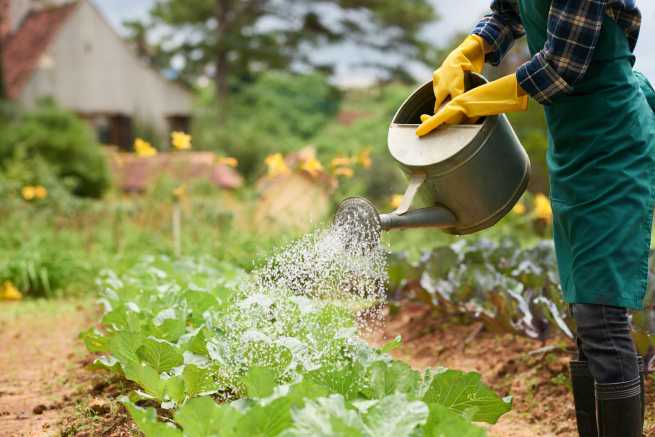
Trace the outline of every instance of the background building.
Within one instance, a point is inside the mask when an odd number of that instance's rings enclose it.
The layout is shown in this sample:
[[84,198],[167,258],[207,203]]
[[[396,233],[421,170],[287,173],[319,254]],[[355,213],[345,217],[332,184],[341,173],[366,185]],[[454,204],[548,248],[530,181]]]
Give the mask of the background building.
[[95,128],[101,142],[127,148],[131,146],[136,125],[163,136],[170,130],[189,130],[192,96],[183,86],[167,79],[139,58],[90,1],[84,0],[73,2],[56,1],[42,2],[31,0],[0,0],[0,30],[3,40],[3,62],[4,78],[8,97],[28,108],[41,98],[52,97],[62,106],[77,113]]

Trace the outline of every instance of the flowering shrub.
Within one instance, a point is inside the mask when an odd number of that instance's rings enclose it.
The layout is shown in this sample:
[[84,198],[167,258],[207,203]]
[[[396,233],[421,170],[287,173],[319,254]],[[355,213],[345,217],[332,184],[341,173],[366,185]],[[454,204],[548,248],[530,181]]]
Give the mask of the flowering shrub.
[[[50,172],[62,181],[62,185],[76,195],[91,197],[100,197],[110,186],[110,174],[103,150],[97,142],[91,129],[74,114],[61,109],[51,102],[41,102],[33,111],[21,113],[14,119],[0,129],[0,172],[4,171],[15,161],[27,161],[39,159],[47,163]],[[38,175],[26,174],[21,177],[28,185],[38,182]],[[30,173],[29,166],[25,166],[25,172]]]

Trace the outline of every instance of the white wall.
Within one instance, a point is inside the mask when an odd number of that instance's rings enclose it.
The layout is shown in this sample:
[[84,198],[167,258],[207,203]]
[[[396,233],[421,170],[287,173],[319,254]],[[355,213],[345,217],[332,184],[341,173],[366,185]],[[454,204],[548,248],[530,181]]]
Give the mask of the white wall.
[[184,88],[166,79],[135,56],[128,46],[102,18],[97,10],[88,1],[81,1],[73,16],[69,18],[48,51],[42,58],[39,66],[20,96],[20,101],[29,106],[40,96],[52,96],[64,107],[80,113],[119,113],[128,115],[157,129],[162,135],[167,131],[166,115],[191,114],[192,95]]

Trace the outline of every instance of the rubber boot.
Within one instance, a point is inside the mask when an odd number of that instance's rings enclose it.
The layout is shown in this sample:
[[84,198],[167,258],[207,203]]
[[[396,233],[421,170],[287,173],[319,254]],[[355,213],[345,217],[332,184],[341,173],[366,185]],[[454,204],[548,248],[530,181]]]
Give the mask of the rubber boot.
[[596,418],[595,383],[588,367],[587,361],[572,361],[570,363],[570,374],[575,407],[576,417],[578,432],[580,437],[598,437],[598,432]]
[[641,388],[641,381],[639,376],[633,380],[628,382],[605,384],[595,384],[597,420],[599,437],[642,437],[643,428],[642,413]]

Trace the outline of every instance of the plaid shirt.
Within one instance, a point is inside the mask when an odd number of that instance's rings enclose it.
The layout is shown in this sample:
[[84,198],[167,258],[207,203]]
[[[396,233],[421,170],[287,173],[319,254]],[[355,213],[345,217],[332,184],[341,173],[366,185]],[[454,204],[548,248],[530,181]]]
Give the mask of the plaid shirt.
[[[584,77],[591,62],[602,28],[604,16],[608,14],[625,32],[633,51],[638,38],[641,25],[641,14],[634,0],[552,0],[548,20],[547,39],[544,49],[518,69],[517,78],[521,87],[540,103],[547,104],[557,95],[571,92],[573,85]],[[475,28],[473,33],[483,37],[493,50],[485,59],[493,65],[498,65],[515,40],[523,36],[525,32],[519,13],[518,0],[494,0],[491,5],[492,13],[484,17]]]

